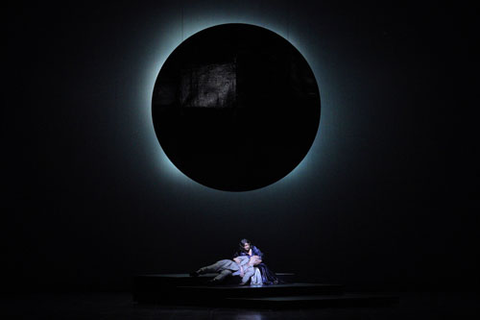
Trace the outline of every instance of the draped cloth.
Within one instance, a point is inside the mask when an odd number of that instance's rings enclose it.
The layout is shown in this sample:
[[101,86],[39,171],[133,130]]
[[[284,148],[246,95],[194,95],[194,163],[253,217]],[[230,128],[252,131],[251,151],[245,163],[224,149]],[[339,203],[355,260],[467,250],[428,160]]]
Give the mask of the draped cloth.
[[263,283],[262,276],[259,268],[255,267],[254,268],[255,271],[254,274],[250,279],[250,285],[253,286],[261,286]]
[[[280,279],[276,275],[272,270],[270,270],[264,262],[255,266],[259,272],[261,276],[261,284],[265,285],[269,285],[281,283]],[[252,246],[252,253],[250,256],[247,252],[240,250],[234,254],[234,258],[240,256],[246,256],[250,257],[256,255],[260,257],[264,261],[264,254],[256,246]],[[251,284],[253,284],[252,281],[253,280],[257,283],[254,285],[259,285],[259,278],[253,278],[257,275],[256,271],[253,277],[252,276]]]

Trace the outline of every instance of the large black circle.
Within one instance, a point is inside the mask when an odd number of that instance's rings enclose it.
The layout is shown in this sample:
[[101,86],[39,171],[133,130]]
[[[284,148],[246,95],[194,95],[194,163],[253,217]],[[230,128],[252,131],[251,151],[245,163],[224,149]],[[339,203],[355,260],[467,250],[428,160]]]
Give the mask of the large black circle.
[[200,184],[217,189],[231,191],[243,191],[256,189],[272,184],[290,173],[303,159],[314,141],[320,120],[320,99],[318,87],[313,73],[303,56],[286,40],[272,31],[256,26],[244,24],[223,24],[200,31],[180,44],[168,58],[162,68],[155,83],[152,105],[153,121],[157,137],[167,156],[180,171]]

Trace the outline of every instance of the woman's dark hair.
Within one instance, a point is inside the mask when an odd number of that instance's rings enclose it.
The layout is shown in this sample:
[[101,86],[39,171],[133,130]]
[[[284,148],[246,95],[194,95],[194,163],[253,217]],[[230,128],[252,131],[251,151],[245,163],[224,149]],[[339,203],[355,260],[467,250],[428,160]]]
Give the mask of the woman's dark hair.
[[240,239],[239,245],[240,251],[246,251],[244,250],[244,246],[246,243],[250,244],[251,248],[253,246],[252,242],[250,240],[246,239],[242,239],[241,241]]

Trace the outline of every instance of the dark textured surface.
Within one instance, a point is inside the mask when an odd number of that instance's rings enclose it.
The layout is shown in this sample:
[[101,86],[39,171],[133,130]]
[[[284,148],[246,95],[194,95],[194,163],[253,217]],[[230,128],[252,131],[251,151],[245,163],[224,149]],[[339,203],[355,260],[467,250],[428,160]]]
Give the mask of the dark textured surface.
[[[235,106],[236,86],[236,79],[235,64],[231,63],[226,63],[222,64],[208,64],[200,66],[192,66],[189,68],[186,67],[181,69],[181,76],[179,92],[180,92],[179,103],[184,108],[192,107],[205,108],[227,108]],[[218,134],[222,134],[220,131]]]
[[208,282],[217,275],[213,273],[201,275],[197,277],[191,277],[187,274],[162,274],[140,275],[135,276],[132,291],[134,300],[138,302],[152,302],[164,304],[167,303],[178,304],[184,302],[189,304],[198,305],[221,305],[232,304],[227,299],[234,298],[255,298],[318,295],[339,295],[343,294],[343,286],[338,284],[312,283],[298,283],[294,282],[295,275],[290,273],[278,273],[276,274],[283,283],[275,285],[253,286],[239,286],[240,277],[227,277],[224,282],[216,285],[212,285]]
[[169,57],[163,66],[156,81],[153,96],[153,118],[157,137],[164,151],[174,165],[190,178],[206,186],[221,190],[236,191],[252,190],[272,184],[291,172],[301,161],[310,149],[318,129],[320,114],[320,101],[319,90],[313,73],[303,56],[286,40],[269,30],[256,26],[241,24],[225,24],[203,30],[183,42]]
[[306,309],[298,308],[283,310],[248,308],[248,302],[242,302],[241,308],[168,306],[150,305],[141,305],[133,303],[131,295],[127,293],[100,293],[38,294],[3,296],[0,302],[0,315],[16,318],[21,317],[25,319],[172,319],[246,320],[291,319],[329,319],[376,320],[383,319],[387,320],[404,319],[472,319],[479,315],[478,308],[479,295],[474,293],[426,293],[402,293],[398,304],[380,307],[350,307],[310,308]]
[[[178,305],[220,307],[245,307],[285,309],[290,308],[340,307],[355,306],[382,306],[398,303],[398,297],[394,295],[356,293],[358,294],[345,293],[343,285],[316,283],[285,283],[274,285],[252,286],[239,286],[237,281],[225,281],[220,284],[212,285],[209,281],[217,274],[207,274],[196,277],[190,277],[185,274],[158,274],[156,275],[139,275],[134,278],[133,295],[133,300],[138,303],[145,304],[151,303],[161,305]],[[276,275],[283,281],[293,280],[293,274],[281,273]],[[225,280],[232,280],[239,277],[230,277]]]

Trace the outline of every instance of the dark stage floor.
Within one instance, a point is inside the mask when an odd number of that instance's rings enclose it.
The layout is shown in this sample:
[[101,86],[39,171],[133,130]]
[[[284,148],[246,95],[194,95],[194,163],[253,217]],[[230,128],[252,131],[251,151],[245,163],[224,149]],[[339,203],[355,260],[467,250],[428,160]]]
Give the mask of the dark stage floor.
[[217,308],[147,305],[134,303],[130,293],[71,293],[63,294],[1,295],[1,315],[3,319],[11,318],[38,319],[241,319],[245,320],[286,319],[471,319],[478,315],[479,303],[479,295],[475,293],[396,293],[400,298],[398,304],[388,306],[368,307],[352,307],[289,309],[284,310],[243,308]]

